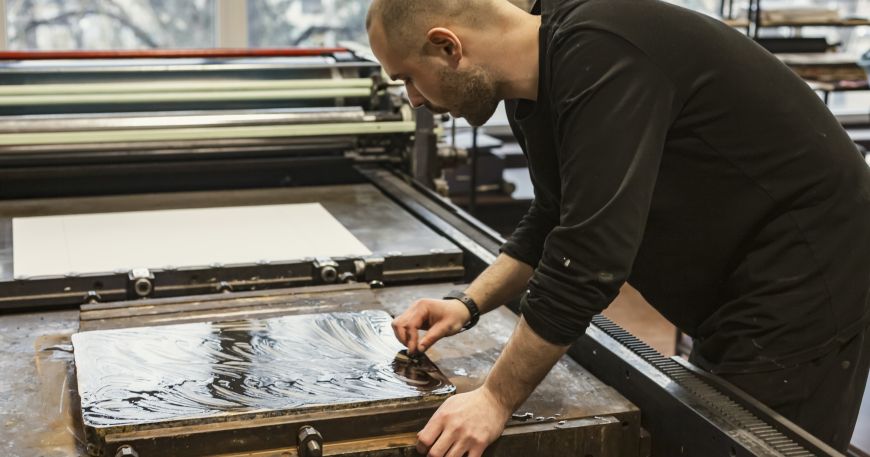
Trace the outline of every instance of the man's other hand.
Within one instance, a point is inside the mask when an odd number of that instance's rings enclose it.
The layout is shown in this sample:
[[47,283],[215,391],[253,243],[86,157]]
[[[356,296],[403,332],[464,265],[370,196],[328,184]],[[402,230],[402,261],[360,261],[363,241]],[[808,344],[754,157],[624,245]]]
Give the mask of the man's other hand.
[[429,421],[423,430],[418,433],[417,452],[428,457],[480,457],[488,446],[500,436],[511,414],[510,410],[499,402],[496,397],[484,386],[473,391],[456,395],[446,400]]
[[[422,299],[417,301],[403,313],[392,321],[392,326],[398,340],[408,348],[408,352],[412,354],[425,351],[441,338],[458,333],[461,329],[470,319],[470,313],[463,303],[455,299],[444,300],[428,299]],[[427,330],[426,334],[419,339],[419,330]]]

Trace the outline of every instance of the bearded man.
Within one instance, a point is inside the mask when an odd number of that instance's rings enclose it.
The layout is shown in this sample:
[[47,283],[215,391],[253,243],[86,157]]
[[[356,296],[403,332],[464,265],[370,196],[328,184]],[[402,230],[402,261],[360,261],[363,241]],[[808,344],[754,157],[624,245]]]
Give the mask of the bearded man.
[[540,0],[528,14],[504,0],[373,0],[366,23],[373,51],[391,78],[404,81],[411,105],[466,118],[473,125],[482,125],[504,99],[511,126],[528,159],[536,199],[495,262],[465,290],[441,299],[420,299],[393,322],[396,335],[412,352],[428,350],[437,340],[476,323],[477,316],[521,295],[522,319],[481,388],[448,399],[418,435],[418,450],[431,456],[478,457],[502,432],[505,423],[573,342],[583,334],[592,316],[604,310],[627,280],[675,325],[695,339],[691,361],[735,384],[842,452],[849,444],[870,364],[867,331],[870,307],[870,171],[845,132],[816,94],[784,65],[745,36],[714,19],[656,0]]

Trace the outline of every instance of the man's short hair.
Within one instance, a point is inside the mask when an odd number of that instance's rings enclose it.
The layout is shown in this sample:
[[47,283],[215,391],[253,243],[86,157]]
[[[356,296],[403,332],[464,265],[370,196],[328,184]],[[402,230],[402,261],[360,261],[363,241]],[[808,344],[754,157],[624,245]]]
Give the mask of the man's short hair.
[[479,26],[484,23],[484,17],[496,0],[374,0],[369,8],[366,21],[366,27],[369,31],[375,19],[379,21],[388,40],[409,49],[415,47],[415,41],[422,42],[425,38],[425,34],[429,29],[439,26],[448,26],[458,24]]

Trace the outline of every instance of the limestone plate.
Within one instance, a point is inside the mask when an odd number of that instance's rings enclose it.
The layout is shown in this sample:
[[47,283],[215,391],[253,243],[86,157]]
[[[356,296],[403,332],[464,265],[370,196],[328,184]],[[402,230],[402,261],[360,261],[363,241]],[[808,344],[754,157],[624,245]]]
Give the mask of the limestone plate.
[[424,358],[411,360],[398,354],[403,347],[396,339],[390,326],[391,316],[384,311],[368,310],[360,312],[301,315],[267,319],[201,323],[83,332],[72,336],[83,423],[90,448],[97,452],[105,451],[108,435],[217,424],[221,428],[251,428],[250,422],[267,418],[273,422],[293,422],[295,417],[310,420],[313,413],[340,415],[349,411],[370,410],[374,407],[435,406],[454,392],[455,388],[430,360]]

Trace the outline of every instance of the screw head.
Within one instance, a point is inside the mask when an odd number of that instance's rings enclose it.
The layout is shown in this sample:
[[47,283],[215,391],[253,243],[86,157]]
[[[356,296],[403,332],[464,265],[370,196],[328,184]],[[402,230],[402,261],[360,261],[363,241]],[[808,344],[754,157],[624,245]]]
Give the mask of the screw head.
[[151,294],[153,286],[150,280],[146,278],[138,278],[134,283],[134,289],[136,294],[140,297],[145,297]]
[[321,269],[321,279],[326,283],[334,283],[338,278],[338,274],[336,268],[331,266],[326,266]]

